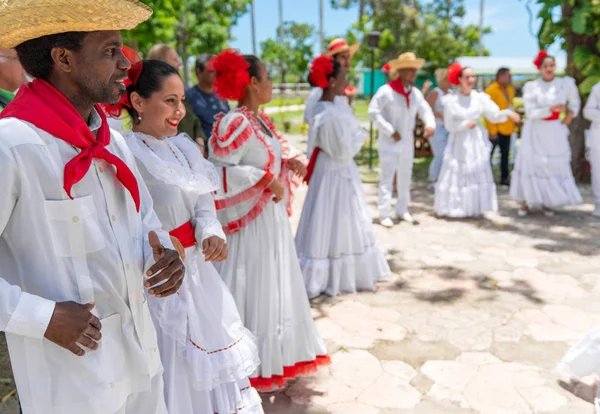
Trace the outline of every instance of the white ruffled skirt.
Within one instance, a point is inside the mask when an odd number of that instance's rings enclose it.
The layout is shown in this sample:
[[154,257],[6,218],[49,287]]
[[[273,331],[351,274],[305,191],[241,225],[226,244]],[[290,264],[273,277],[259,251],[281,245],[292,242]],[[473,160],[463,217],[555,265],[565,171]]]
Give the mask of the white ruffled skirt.
[[442,216],[458,218],[479,216],[488,211],[496,211],[498,207],[496,189],[490,162],[490,154],[491,148],[488,138],[487,132],[480,127],[476,127],[467,131],[449,134],[449,140],[444,155],[442,169],[435,188],[435,211],[438,216]]
[[232,296],[212,264],[205,261],[198,247],[186,248],[186,276],[178,294],[164,299],[150,297],[150,310],[157,329],[159,348],[164,369],[165,396],[169,412],[180,414],[223,414],[240,413],[258,414],[263,412],[260,396],[250,385],[248,377],[260,364],[253,335],[245,329]]
[[284,204],[269,202],[261,214],[237,233],[228,236],[229,256],[226,262],[214,264],[233,295],[245,326],[254,334],[258,346],[261,365],[251,376],[251,383],[258,391],[270,391],[283,387],[288,379],[314,372],[319,365],[329,364],[326,347],[314,324],[299,265],[290,224]]
[[366,202],[358,169],[353,161],[345,165],[339,165],[330,160],[325,153],[321,152],[311,179],[296,238],[296,246],[307,292],[310,298],[318,297],[323,292],[330,296],[335,296],[339,293],[354,293],[358,290],[373,290],[375,283],[385,279],[391,272],[382,249],[375,239],[372,228],[372,217]]
[[582,203],[582,199],[571,170],[571,152],[569,142],[569,129],[559,121],[550,121],[534,120],[525,122],[522,134],[521,143],[512,175],[510,193],[512,198],[519,201],[525,201],[530,206],[542,206],[551,208]]

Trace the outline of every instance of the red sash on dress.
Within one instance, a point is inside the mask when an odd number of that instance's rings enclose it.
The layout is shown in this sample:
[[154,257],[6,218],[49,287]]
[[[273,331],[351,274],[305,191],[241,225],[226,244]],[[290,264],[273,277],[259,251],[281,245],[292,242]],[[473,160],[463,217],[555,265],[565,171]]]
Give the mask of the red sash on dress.
[[307,167],[307,171],[306,175],[304,179],[304,183],[309,184],[317,162],[318,156],[321,151],[320,147],[316,147],[313,151],[308,165]]
[[552,121],[559,120],[560,116],[560,112],[556,111],[553,111],[551,116],[548,117],[543,119],[545,121]]
[[169,232],[170,235],[178,239],[184,248],[192,247],[196,245],[195,230],[190,220],[188,222]]

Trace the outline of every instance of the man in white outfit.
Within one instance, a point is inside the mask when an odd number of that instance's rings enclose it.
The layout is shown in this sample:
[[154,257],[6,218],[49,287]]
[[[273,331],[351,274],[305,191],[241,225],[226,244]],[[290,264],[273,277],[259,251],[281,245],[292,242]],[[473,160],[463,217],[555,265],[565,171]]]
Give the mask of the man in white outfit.
[[422,68],[425,63],[423,59],[419,59],[412,53],[408,52],[389,62],[391,80],[377,91],[369,106],[369,116],[378,129],[378,148],[381,171],[378,206],[380,214],[381,224],[386,227],[393,227],[392,212],[392,200],[394,175],[397,174],[397,187],[398,199],[396,207],[396,214],[397,218],[410,223],[417,224],[407,209],[411,201],[410,192],[414,152],[414,132],[417,113],[425,123],[424,137],[429,139],[434,133],[436,125],[433,111],[420,90],[414,86],[418,69]]
[[183,264],[154,212],[151,199],[122,136],[111,130],[98,103],[117,103],[123,93],[130,63],[123,54],[120,30],[131,29],[151,16],[152,10],[135,0],[96,1],[92,0],[29,0],[25,8],[20,1],[0,1],[0,47],[15,48],[23,68],[37,79],[21,87],[15,98],[0,115],[0,330],[5,332],[22,409],[25,414],[166,414],[161,364],[156,335],[146,300],[161,300],[177,292],[183,280]]
[[595,206],[594,215],[600,217],[600,82],[593,87],[583,111],[584,118],[591,121],[591,126],[586,136],[586,145],[589,151],[589,160],[592,170],[592,187],[595,200]]
[[[334,60],[338,61],[346,73],[350,71],[352,57],[359,48],[359,44],[355,44],[351,46],[344,40],[339,38],[331,41],[325,54],[326,55],[334,58]],[[321,99],[323,92],[321,88],[316,87],[311,89],[310,93],[305,104],[304,120],[309,126],[317,113],[315,113],[315,108]],[[349,107],[349,101],[347,96],[336,96],[334,103],[347,106]]]

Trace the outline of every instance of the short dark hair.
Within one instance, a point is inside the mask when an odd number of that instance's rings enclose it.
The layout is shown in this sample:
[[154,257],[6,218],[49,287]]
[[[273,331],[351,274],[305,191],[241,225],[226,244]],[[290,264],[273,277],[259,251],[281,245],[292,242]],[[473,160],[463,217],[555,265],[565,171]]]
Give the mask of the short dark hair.
[[510,72],[510,69],[505,67],[499,68],[496,74],[496,79],[497,79],[501,76],[505,75],[506,73]]
[[64,33],[49,35],[27,41],[15,47],[20,61],[25,71],[34,77],[46,80],[50,77],[52,71],[53,63],[51,52],[53,48],[64,48],[74,51],[80,51],[84,39],[88,32],[67,32]]
[[254,77],[260,80],[259,70],[261,61],[257,56],[253,55],[244,55],[243,57],[250,66],[247,70],[251,77]]
[[206,69],[208,62],[215,56],[209,53],[202,53],[197,56],[197,58],[195,64],[195,68],[196,70],[200,70],[202,72]]
[[[341,64],[336,60],[332,58],[333,68],[332,72],[326,77],[331,78],[335,78],[339,75],[340,71],[342,68]],[[312,83],[309,76],[308,83],[313,87],[319,87],[316,85]]]
[[[132,92],[137,92],[141,97],[146,99],[150,98],[152,94],[160,90],[165,79],[173,75],[180,76],[179,71],[167,63],[157,60],[144,60],[142,63],[142,70],[136,82],[127,88],[127,94],[130,99]],[[138,113],[132,108],[127,108],[128,112],[133,117],[134,123],[137,122]]]

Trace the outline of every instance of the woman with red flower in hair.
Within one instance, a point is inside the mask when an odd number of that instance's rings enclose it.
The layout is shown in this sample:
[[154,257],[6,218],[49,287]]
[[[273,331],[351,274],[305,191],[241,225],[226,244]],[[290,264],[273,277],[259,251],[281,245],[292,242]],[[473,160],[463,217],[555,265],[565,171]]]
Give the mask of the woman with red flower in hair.
[[444,125],[449,133],[448,143],[445,150],[441,173],[435,187],[435,211],[438,216],[454,217],[458,218],[479,216],[486,212],[497,210],[497,194],[490,161],[491,150],[487,130],[477,124],[482,115],[492,123],[502,123],[510,118],[516,122],[520,120],[519,115],[509,109],[500,110],[487,94],[473,90],[476,80],[474,70],[454,62],[448,69],[448,79],[451,84],[457,86],[457,93],[445,96],[442,100]]
[[221,183],[214,196],[219,219],[228,237],[229,256],[224,262],[215,264],[219,273],[231,290],[245,325],[256,337],[262,366],[250,377],[252,385],[260,391],[271,391],[283,387],[287,380],[315,371],[318,365],[330,363],[326,349],[313,321],[297,256],[288,215],[291,211],[292,191],[306,173],[305,165],[292,155],[288,143],[276,130],[269,118],[259,111],[259,107],[269,102],[272,95],[272,85],[265,66],[256,56],[243,56],[232,50],[225,50],[214,59],[214,67],[216,72],[215,91],[221,98],[238,101],[238,108],[217,118],[210,141],[210,160],[216,165]]
[[361,178],[353,158],[360,150],[369,136],[352,112],[334,103],[335,97],[343,94],[345,87],[345,74],[338,63],[329,57],[323,56],[313,60],[308,79],[312,86],[323,89],[322,97],[316,109],[316,115],[309,131],[312,155],[306,178],[309,187],[296,238],[296,245],[307,291],[310,298],[318,297],[322,292],[335,297],[339,292],[354,293],[358,290],[373,290],[375,283],[387,277],[391,272],[381,248],[375,239],[372,229],[372,217],[363,192]]
[[[512,198],[523,203],[519,211],[519,216],[527,215],[529,207],[534,205],[541,206],[545,215],[552,216],[556,207],[581,203],[582,199],[571,170],[571,151],[569,143],[569,125],[580,110],[581,102],[575,81],[569,77],[559,78],[555,76],[556,68],[555,59],[542,50],[533,62],[541,72],[541,78],[524,84],[523,92],[526,120],[522,133],[522,138],[512,175],[510,193]],[[560,119],[564,112],[565,118]]]

